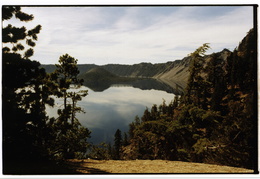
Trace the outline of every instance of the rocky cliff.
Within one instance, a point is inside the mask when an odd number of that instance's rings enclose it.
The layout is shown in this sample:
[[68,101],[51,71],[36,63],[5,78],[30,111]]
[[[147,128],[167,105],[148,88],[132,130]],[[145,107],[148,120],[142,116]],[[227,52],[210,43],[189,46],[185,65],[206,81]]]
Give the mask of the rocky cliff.
[[[178,85],[180,87],[184,89],[186,85],[189,75],[189,68],[191,57],[185,57],[181,60],[177,60],[170,62],[154,64],[148,63],[143,63],[131,65],[113,64],[104,65],[100,66],[92,64],[82,64],[78,65],[79,70],[81,75],[86,73],[94,69],[100,68],[104,69],[114,75],[122,77],[147,78],[153,78],[163,82],[174,88]],[[48,72],[53,72],[55,69],[55,65],[42,65],[46,70]],[[216,53],[221,58],[224,60],[227,56],[227,50],[223,50],[222,52]],[[213,54],[204,57],[210,59]]]

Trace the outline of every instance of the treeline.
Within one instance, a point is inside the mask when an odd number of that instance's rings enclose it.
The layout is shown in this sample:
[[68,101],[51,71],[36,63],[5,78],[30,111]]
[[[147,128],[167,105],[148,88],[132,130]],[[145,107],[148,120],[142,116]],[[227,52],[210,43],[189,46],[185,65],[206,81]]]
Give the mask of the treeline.
[[242,167],[253,169],[257,172],[257,70],[256,41],[255,32],[252,28],[247,35],[236,49],[232,52],[225,50],[228,55],[225,60],[216,54],[209,56],[203,55],[209,47],[208,43],[203,45],[190,55],[192,58],[191,64],[189,69],[190,75],[184,95],[180,96],[176,95],[173,101],[169,104],[164,103],[158,107],[155,104],[150,110],[146,109],[142,117],[137,117],[129,126],[128,139],[128,143],[121,143],[120,150],[120,159],[162,159],[209,163]]
[[[88,145],[87,140],[90,136],[90,131],[81,125],[76,117],[76,113],[84,111],[76,104],[83,97],[87,95],[87,91],[81,91],[78,89],[81,85],[83,81],[78,79],[79,71],[77,67],[77,60],[67,54],[60,56],[58,63],[54,72],[48,75],[44,69],[40,67],[40,63],[30,59],[33,55],[37,39],[41,29],[41,24],[29,30],[24,27],[15,27],[10,24],[3,28],[3,33],[2,84],[3,150],[3,174],[15,174],[68,173],[66,169],[57,165],[57,161],[61,161],[65,159],[79,157],[85,154]],[[33,20],[33,16],[22,12],[20,6],[2,6],[3,14],[2,19],[3,23],[12,18],[22,21],[28,22]],[[58,118],[50,118],[46,112],[46,106],[54,106],[54,96],[63,100],[63,105],[57,110]]]

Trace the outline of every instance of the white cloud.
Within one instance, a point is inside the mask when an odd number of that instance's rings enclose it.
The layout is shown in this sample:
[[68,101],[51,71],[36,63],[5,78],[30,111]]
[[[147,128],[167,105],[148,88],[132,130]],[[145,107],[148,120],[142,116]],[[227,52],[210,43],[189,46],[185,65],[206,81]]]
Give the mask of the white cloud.
[[253,25],[253,7],[240,7],[30,7],[22,9],[26,12],[34,14],[35,18],[33,22],[27,23],[32,27],[40,23],[43,28],[39,35],[39,39],[36,46],[34,59],[38,60],[43,63],[57,63],[59,56],[63,54],[68,53],[78,59],[80,63],[94,63],[98,64],[117,63],[131,64],[146,61],[157,63],[183,58],[205,42],[210,43],[212,48],[210,52],[222,50],[224,48],[234,49]]

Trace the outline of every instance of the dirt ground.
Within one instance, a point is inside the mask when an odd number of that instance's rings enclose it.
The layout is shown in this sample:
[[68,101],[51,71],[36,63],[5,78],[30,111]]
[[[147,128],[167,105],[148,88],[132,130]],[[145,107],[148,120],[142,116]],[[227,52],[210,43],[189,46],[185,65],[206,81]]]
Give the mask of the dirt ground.
[[80,160],[73,159],[68,161],[68,164],[78,172],[83,173],[93,174],[110,173],[119,173],[123,174],[132,173],[144,173],[148,174],[153,173],[159,173],[163,174],[168,173],[183,173],[181,174],[190,173],[252,173],[255,171],[247,169],[225,166],[207,164],[176,161],[158,160],[131,160],[127,161],[115,160],[94,160],[90,159]]

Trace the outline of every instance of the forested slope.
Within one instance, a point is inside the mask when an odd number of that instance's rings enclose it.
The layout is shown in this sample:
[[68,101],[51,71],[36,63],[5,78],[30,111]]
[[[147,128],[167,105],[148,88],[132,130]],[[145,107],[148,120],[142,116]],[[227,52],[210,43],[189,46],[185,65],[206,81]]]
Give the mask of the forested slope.
[[163,159],[210,163],[240,167],[249,168],[257,170],[257,73],[256,38],[253,28],[233,52],[224,49],[221,53],[215,53],[209,56],[204,55],[209,46],[205,44],[192,53],[189,69],[190,74],[188,78],[186,90],[183,96],[175,96],[174,101],[169,104],[164,103],[158,107],[155,104],[150,110],[146,109],[141,117],[137,117],[129,126],[129,139],[127,144],[122,145],[121,159]]

